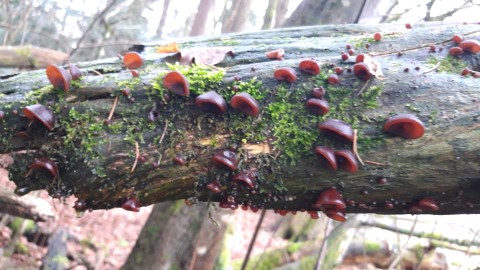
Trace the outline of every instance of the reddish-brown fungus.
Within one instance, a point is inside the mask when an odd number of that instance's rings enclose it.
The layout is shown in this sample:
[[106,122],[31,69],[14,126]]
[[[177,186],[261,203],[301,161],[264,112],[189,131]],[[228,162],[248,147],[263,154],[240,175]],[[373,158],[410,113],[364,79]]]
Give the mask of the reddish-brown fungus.
[[321,86],[317,88],[313,88],[311,92],[311,94],[313,97],[321,99],[325,94],[325,88],[322,86]]
[[233,171],[237,169],[237,161],[235,153],[226,149],[215,154],[211,159],[214,164],[218,167],[224,169]]
[[457,44],[459,44],[464,40],[464,36],[460,34],[457,34],[452,37],[452,41]]
[[388,133],[404,138],[409,139],[416,139],[421,137],[424,135],[425,129],[424,125],[415,115],[405,113],[401,113],[390,117],[385,122],[383,130]]
[[294,69],[290,67],[285,67],[283,68],[279,68],[274,71],[274,76],[277,80],[282,81],[286,81],[290,83],[292,83],[296,81],[296,73]]
[[141,205],[139,201],[135,198],[127,198],[127,200],[123,203],[121,207],[126,210],[135,212],[139,212],[140,210]]
[[255,187],[256,181],[254,176],[252,172],[248,171],[243,171],[233,175],[232,180],[238,183],[240,183],[249,188],[252,189]]
[[30,164],[29,169],[25,177],[29,176],[33,170],[40,169],[45,171],[52,175],[55,179],[59,177],[59,171],[57,166],[55,162],[50,159],[46,157],[39,157],[41,158],[37,158]]
[[190,92],[189,91],[189,83],[187,79],[184,75],[177,71],[172,71],[168,73],[167,73],[163,79],[163,83],[165,87],[166,88],[170,91],[178,95],[183,96],[188,96]]
[[131,52],[128,52],[124,55],[123,60],[125,66],[130,69],[136,69],[142,66],[143,64],[143,60],[141,56],[138,52],[133,51],[129,51]]
[[369,80],[371,77],[371,73],[369,68],[365,63],[361,62],[357,63],[353,66],[353,71],[355,75],[361,79],[365,80]]
[[316,61],[312,59],[308,59],[301,61],[299,64],[299,69],[303,72],[312,75],[316,75],[320,73],[320,67]]
[[220,185],[219,181],[215,180],[211,182],[206,185],[207,189],[208,189],[214,193],[220,193],[222,191],[221,188],[221,183]]
[[55,126],[55,116],[52,110],[49,108],[43,105],[39,104],[35,104],[33,105],[27,106],[23,108],[23,112],[26,117],[32,121],[38,121],[44,125],[48,130],[53,130]]
[[419,205],[422,209],[427,210],[435,211],[439,210],[439,206],[438,205],[432,197],[424,197],[426,198],[422,198],[418,203],[418,207]]
[[238,204],[235,201],[235,197],[231,195],[230,195],[226,197],[219,203],[219,207],[222,208],[228,208],[232,210],[234,210],[238,208]]
[[382,34],[378,32],[376,32],[375,34],[374,32],[373,39],[376,41],[380,41],[382,38]]
[[277,50],[270,51],[265,53],[265,56],[270,59],[284,60],[283,59],[283,55],[284,57],[285,53],[283,49],[275,49]]
[[324,211],[332,209],[337,210],[345,209],[346,207],[345,201],[343,199],[341,195],[337,190],[333,188],[330,188],[325,190],[317,197],[316,201],[312,206],[313,208]]
[[464,53],[463,49],[460,47],[453,47],[449,49],[449,54],[452,56],[458,56]]
[[318,115],[323,115],[328,113],[329,111],[329,105],[327,101],[322,99],[316,98],[309,98],[306,104],[307,109],[311,112]]
[[476,40],[470,39],[471,40],[466,40],[462,41],[459,45],[459,47],[463,49],[463,51],[472,53],[476,53],[480,52],[480,42]]
[[350,173],[355,173],[358,169],[358,164],[355,155],[349,150],[343,149],[345,150],[339,150],[335,151],[335,156],[337,160],[338,167]]
[[82,73],[80,69],[71,63],[69,63],[69,71],[73,80],[79,79],[82,75]]
[[227,104],[222,96],[217,93],[214,91],[210,91],[196,97],[195,103],[197,107],[198,107],[205,111],[211,112],[217,114],[223,114],[226,112],[227,108]]
[[334,74],[330,74],[327,78],[328,83],[331,85],[335,85],[339,83],[340,81],[338,75]]
[[335,157],[334,151],[332,148],[325,146],[316,146],[314,150],[320,160],[320,162],[322,166],[332,170],[337,170],[337,161]]
[[319,124],[318,127],[321,133],[325,134],[327,136],[334,138],[334,139],[353,143],[354,134],[352,129],[350,125],[340,120],[334,119],[329,119]]
[[341,54],[341,58],[343,61],[347,61],[349,59],[349,55],[347,53],[343,53]]
[[240,111],[245,114],[249,116],[256,117],[260,113],[260,109],[259,104],[251,95],[245,92],[242,92],[232,97],[230,101],[230,105],[235,109]]
[[175,158],[174,156],[172,160],[173,162],[173,163],[179,166],[185,166],[187,162],[186,161],[185,159],[179,156],[175,156]]
[[47,76],[49,80],[54,87],[59,88],[67,92],[69,91],[71,79],[72,79],[71,75],[62,67],[52,64],[51,64],[47,66],[46,71]]
[[331,210],[326,210],[325,213],[327,216],[328,217],[339,222],[344,222],[348,219],[347,218],[345,214],[345,209],[339,210],[333,209],[329,209]]
[[357,63],[364,62],[365,56],[364,54],[358,54],[356,57],[356,58],[355,62]]

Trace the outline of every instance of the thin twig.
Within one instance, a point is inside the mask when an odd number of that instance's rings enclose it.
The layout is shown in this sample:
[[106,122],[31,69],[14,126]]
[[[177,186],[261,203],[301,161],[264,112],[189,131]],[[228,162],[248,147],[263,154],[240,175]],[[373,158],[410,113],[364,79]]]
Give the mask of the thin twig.
[[190,264],[188,270],[193,270],[195,265],[197,254],[197,250],[199,243],[200,238],[197,234],[197,238],[194,245],[192,252],[192,258],[190,262]]
[[396,257],[392,262],[389,267],[388,270],[393,270],[400,261],[402,259],[404,251],[406,248],[414,232],[418,219],[418,215],[415,215],[415,218],[413,223],[409,234],[407,240],[400,250],[399,251],[398,255]]
[[356,96],[360,96],[361,93],[366,89],[368,85],[371,80],[371,78],[369,79],[365,82],[363,86],[360,90],[356,95]]
[[115,5],[118,0],[112,0],[109,4],[107,1],[106,7],[99,13],[95,16],[88,26],[86,30],[85,30],[72,51],[69,53],[70,57],[72,57],[78,49],[83,41],[86,37],[90,30],[91,30],[98,20],[105,16],[105,15],[111,8],[115,6]]
[[353,143],[352,149],[353,147],[353,152],[361,164],[364,166],[365,164],[360,156],[358,152],[357,145],[357,129],[355,129],[353,130],[354,134]]
[[280,222],[279,221],[273,230],[267,243],[264,247],[262,252],[259,257],[256,261],[254,266],[250,269],[257,269],[257,267],[258,263],[262,261],[262,258],[265,253],[267,248],[269,247],[273,238],[280,227],[285,219],[282,218],[281,217]]
[[[465,255],[465,257],[469,258],[468,257],[470,256],[471,250],[472,247],[475,239],[480,232],[480,230],[477,230],[469,244],[468,249]],[[462,269],[463,265],[463,261],[464,262],[467,260],[463,260],[461,264],[460,264],[458,268],[459,270]]]
[[135,160],[131,170],[132,174],[133,173],[137,165],[140,153],[139,152],[139,146],[138,142],[135,141]]
[[321,267],[327,248],[327,239],[329,235],[329,229],[331,221],[330,217],[329,219],[328,217],[327,222],[325,228],[324,235],[321,246],[319,251],[319,255],[317,260],[314,269],[319,270],[321,269]]
[[390,166],[390,164],[377,162],[368,160],[365,160],[364,163],[372,165],[381,166]]
[[254,233],[250,242],[249,245],[247,252],[242,264],[241,269],[241,270],[245,270],[247,265],[255,242],[259,231],[264,219],[266,211],[266,209],[264,208],[261,213],[255,229]]
[[422,73],[423,74],[425,74],[431,72],[435,70],[440,66],[441,62],[440,61],[436,63],[438,64],[433,65],[435,66],[430,69]]
[[166,134],[168,127],[168,119],[166,119],[165,122],[165,126],[161,136],[159,140],[158,145],[162,145],[161,144]]
[[119,96],[115,97],[115,100],[114,98],[113,104],[108,116],[107,121],[109,122],[113,116],[115,110],[118,102],[118,97]]

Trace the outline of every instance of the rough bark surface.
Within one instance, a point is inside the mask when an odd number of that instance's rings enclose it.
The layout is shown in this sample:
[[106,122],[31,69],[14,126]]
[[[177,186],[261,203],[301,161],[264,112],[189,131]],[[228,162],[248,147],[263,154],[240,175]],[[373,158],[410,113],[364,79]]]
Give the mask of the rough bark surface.
[[[51,194],[75,195],[91,209],[119,207],[129,198],[136,197],[142,205],[184,198],[221,201],[228,195],[234,196],[237,203],[277,209],[314,210],[311,206],[320,192],[330,187],[336,187],[350,203],[347,212],[405,213],[424,196],[433,197],[440,206],[438,214],[479,213],[480,167],[480,92],[478,79],[458,75],[465,66],[479,71],[479,55],[466,54],[457,59],[447,57],[448,48],[454,46],[450,39],[456,32],[479,40],[480,25],[419,24],[412,30],[406,30],[403,25],[337,25],[277,30],[242,34],[179,40],[178,46],[198,48],[234,44],[235,57],[228,56],[216,66],[225,68],[226,73],[220,84],[206,78],[203,86],[195,77],[203,77],[197,69],[183,70],[190,79],[192,92],[187,98],[175,96],[159,86],[168,67],[164,62],[174,59],[175,55],[144,54],[144,65],[138,78],[133,78],[117,58],[77,64],[86,74],[81,81],[73,83],[69,94],[50,87],[44,71],[23,73],[1,80],[1,110],[6,114],[0,122],[1,135],[0,152],[13,156],[14,162],[8,169],[20,195],[35,189],[47,188]],[[331,117],[343,119],[357,128],[359,153],[365,162],[356,174],[322,169],[312,150],[316,145],[330,145],[338,149],[353,147],[325,137],[316,128],[319,123]],[[230,107],[223,116],[203,112],[194,105],[194,97],[203,91],[217,90],[228,102],[237,87],[258,96],[262,114],[256,118],[246,117]],[[339,55],[347,43],[353,44],[357,53],[370,53],[380,65],[385,76],[383,80],[373,79],[366,82],[347,72],[340,76],[341,84],[334,86],[325,84],[325,75],[332,71],[330,63],[347,68],[353,66],[354,60],[341,61]],[[383,122],[390,114],[407,112],[417,115],[426,124],[426,134],[418,140],[407,140],[390,136],[382,131]],[[50,132],[37,122],[32,123],[22,115],[22,108],[33,103],[41,103],[51,107],[57,118],[57,126]],[[304,105],[313,86],[326,86],[331,112],[325,116],[316,116],[308,113]],[[225,148],[233,150],[239,161],[239,170],[232,172],[217,169],[210,160],[213,154]],[[28,174],[30,164],[38,157],[47,157],[56,162],[59,170],[58,180],[39,169]],[[313,58],[322,64],[322,75],[312,76],[298,72],[298,63],[304,58]],[[232,174],[241,171],[253,171],[257,184],[253,191],[231,181]],[[287,66],[297,69],[298,81],[292,83],[279,82],[273,78],[273,69]],[[265,59],[264,52],[280,47],[286,50],[285,61]],[[220,194],[212,194],[204,186],[212,180],[218,180],[223,188]],[[119,101],[108,126],[102,124],[109,114],[116,96]],[[371,35],[379,30],[385,34],[381,42],[372,42]],[[171,161],[175,157],[183,157],[188,163],[179,167]],[[431,53],[429,49],[431,43],[443,48],[442,52]],[[124,97],[120,91],[128,86],[133,94],[130,98]],[[384,209],[386,200],[394,203],[393,209]],[[389,181],[382,185],[376,182],[382,176]],[[221,72],[216,68],[206,67],[210,73]],[[369,49],[363,48],[366,42],[371,42]],[[380,90],[378,98],[374,95],[375,89]],[[242,81],[233,80],[238,75]]]

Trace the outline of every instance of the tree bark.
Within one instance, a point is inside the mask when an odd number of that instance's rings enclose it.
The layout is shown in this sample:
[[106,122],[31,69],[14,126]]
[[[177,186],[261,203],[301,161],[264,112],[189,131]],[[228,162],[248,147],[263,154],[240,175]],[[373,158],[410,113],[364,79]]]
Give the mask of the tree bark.
[[164,0],[163,10],[161,15],[159,24],[157,28],[156,33],[158,38],[162,38],[163,34],[163,30],[168,13],[169,3],[170,5],[170,0]]
[[274,0],[269,0],[267,8],[264,15],[264,19],[263,24],[261,29],[263,30],[267,30],[272,28],[272,24],[275,14],[276,6],[278,1]]
[[[199,67],[183,68],[191,83],[191,95],[184,98],[170,94],[161,87],[163,75],[169,69],[164,63],[173,59],[172,55],[145,54],[140,77],[134,78],[124,70],[117,59],[107,59],[77,64],[87,76],[72,84],[69,94],[50,87],[44,71],[29,72],[1,79],[1,110],[5,115],[0,123],[1,132],[0,151],[13,157],[15,163],[8,167],[12,180],[18,185],[17,193],[24,194],[31,190],[47,188],[51,194],[74,195],[92,209],[119,207],[129,198],[135,197],[144,205],[185,198],[215,201],[222,201],[230,194],[240,204],[269,208],[295,210],[313,210],[312,205],[320,192],[335,186],[349,203],[348,212],[405,213],[423,197],[433,197],[440,206],[436,214],[478,213],[480,181],[479,151],[480,125],[478,79],[458,75],[463,66],[480,71],[478,55],[464,54],[457,60],[446,56],[453,33],[461,33],[478,40],[480,25],[420,24],[408,32],[403,25],[341,25],[287,29],[217,37],[189,39],[177,42],[180,47],[192,46],[202,48],[227,40],[235,43],[236,57],[227,57],[217,65],[225,68],[226,73],[220,84],[204,74],[218,74],[218,68],[205,67],[199,72]],[[359,154],[366,163],[354,174],[323,169],[313,151],[314,146],[329,145],[337,149],[353,147],[326,137],[317,131],[317,125],[329,118],[339,118],[353,125],[358,131]],[[231,107],[223,116],[206,113],[195,107],[193,98],[203,91],[216,90],[229,102],[236,87],[257,96],[261,110],[258,118],[245,117]],[[345,50],[346,43],[352,44],[357,52],[367,52],[374,56],[385,76],[384,80],[372,79],[366,82],[347,72],[340,76],[340,85],[327,85],[324,80],[333,63],[346,69],[352,66],[353,61],[341,62],[338,52]],[[412,112],[426,124],[426,135],[419,139],[409,140],[393,137],[381,131],[384,121],[391,114]],[[273,69],[280,67],[297,67],[300,59],[313,58],[322,64],[323,75],[313,76],[299,73],[297,82],[290,84],[273,79]],[[51,107],[57,117],[56,126],[52,131],[23,117],[22,108],[36,102]],[[330,103],[330,113],[325,116],[316,116],[307,112],[304,105],[312,87],[326,86],[326,97]],[[215,167],[209,158],[223,149],[232,149],[239,160],[239,169],[232,173]],[[46,157],[57,163],[59,178],[39,169],[29,170],[35,158]],[[233,173],[252,171],[256,181],[253,191],[230,181]],[[265,51],[282,46],[287,52],[284,61],[268,60],[264,55]],[[382,42],[373,42],[367,51],[363,45],[370,41],[371,33],[378,31],[385,33]],[[223,188],[221,193],[213,194],[204,187],[213,180],[218,180]],[[116,96],[118,102],[108,126],[102,124],[108,117]],[[173,157],[182,157],[188,162],[184,167],[172,163]],[[428,47],[432,43],[444,48],[443,52],[431,53]],[[120,90],[129,87],[135,100],[123,96]],[[393,209],[383,208],[386,201],[393,202]],[[382,176],[389,181],[382,185],[376,182]],[[375,89],[381,91],[375,99]]]
[[204,35],[205,33],[205,25],[207,21],[210,11],[213,9],[215,2],[214,0],[201,0],[198,6],[196,15],[195,16],[192,26],[190,34],[190,36],[197,36]]
[[275,13],[275,28],[280,28],[285,20],[286,14],[288,10],[288,8],[289,0],[278,0],[278,2]]

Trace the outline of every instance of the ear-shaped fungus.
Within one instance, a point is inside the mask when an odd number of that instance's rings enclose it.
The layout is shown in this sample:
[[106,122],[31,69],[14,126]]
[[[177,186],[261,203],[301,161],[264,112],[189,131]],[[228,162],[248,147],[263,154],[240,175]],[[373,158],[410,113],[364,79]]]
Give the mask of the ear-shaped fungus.
[[220,185],[219,181],[215,180],[211,182],[206,185],[207,189],[208,189],[214,193],[220,193],[221,191],[221,183]]
[[328,113],[329,111],[329,105],[327,101],[322,99],[316,98],[311,98],[307,101],[306,105],[307,109],[311,112],[318,115],[323,115]]
[[315,204],[312,205],[313,208],[324,211],[329,210],[341,210],[346,208],[346,204],[341,195],[337,190],[333,188],[331,188],[324,190],[317,198]]
[[384,124],[384,131],[403,138],[410,139],[416,139],[421,137],[424,135],[425,129],[424,124],[415,116],[411,114],[402,113],[389,117]]
[[260,110],[258,102],[249,94],[245,92],[242,92],[232,97],[230,101],[230,105],[235,109],[240,111],[245,114],[249,116],[256,117],[260,112]]
[[314,150],[320,160],[320,162],[322,166],[332,170],[337,170],[337,161],[335,157],[334,151],[332,148],[325,146],[316,146]]
[[480,52],[480,42],[476,40],[470,39],[469,40],[465,40],[459,43],[459,47],[463,49],[463,51],[472,53],[476,53]]
[[371,77],[371,75],[369,67],[363,62],[358,62],[360,63],[356,63],[353,67],[353,71],[355,75],[361,79],[366,80],[370,79]]
[[46,71],[47,76],[49,80],[54,87],[62,89],[66,92],[70,91],[69,90],[70,84],[72,78],[70,74],[62,67],[52,64],[51,64],[47,66]]
[[143,64],[143,60],[141,56],[138,52],[134,51],[130,51],[125,54],[123,58],[123,61],[126,67],[130,69],[136,69],[142,66]]
[[265,53],[265,56],[270,59],[273,59],[282,60],[285,53],[283,49],[276,49],[278,50],[269,51]]
[[423,209],[428,210],[435,211],[439,210],[439,206],[438,205],[432,197],[426,197],[422,199],[418,202],[418,205]]
[[327,136],[328,136],[341,141],[344,141],[353,143],[354,134],[352,129],[350,125],[340,120],[334,119],[329,119],[325,121],[318,125],[319,131]]
[[179,72],[177,71],[172,71],[168,73],[167,73],[163,79],[163,83],[165,87],[166,88],[170,91],[178,95],[183,96],[188,96],[189,94],[189,83],[186,77]]
[[23,108],[23,112],[26,117],[32,121],[38,121],[44,125],[48,130],[52,130],[55,126],[55,116],[52,110],[49,108],[43,105],[39,104],[35,104],[33,105],[27,106]]
[[230,195],[226,197],[219,203],[219,207],[222,208],[228,208],[232,210],[234,210],[238,208],[238,204],[235,201],[235,197],[231,195]]
[[336,152],[335,150],[335,155],[337,162],[339,168],[351,173],[355,173],[358,169],[358,164],[355,155],[349,150],[337,150]]
[[237,169],[237,161],[235,153],[226,149],[215,154],[211,159],[214,164],[218,167],[224,169],[233,171]]
[[227,104],[222,96],[217,93],[214,91],[210,91],[205,93],[198,96],[197,97],[195,101],[197,107],[198,107],[205,111],[211,112],[217,114],[222,114],[226,112],[227,108]]
[[299,63],[299,69],[303,72],[312,75],[316,75],[320,73],[320,68],[318,64],[315,60],[309,59],[305,60],[304,60]]
[[139,212],[140,210],[141,205],[139,201],[135,198],[128,198],[122,205],[121,207],[126,210],[135,212]]
[[55,162],[50,159],[46,157],[39,157],[41,158],[37,158],[30,164],[29,169],[25,177],[29,176],[33,170],[40,169],[47,172],[52,175],[56,180],[59,176],[59,171],[57,166]]
[[290,83],[292,83],[296,81],[296,74],[295,70],[290,67],[285,67],[283,68],[279,68],[274,71],[274,76],[277,80],[282,81],[286,81]]
[[82,73],[80,69],[71,63],[69,63],[69,71],[73,80],[79,79],[82,75]]
[[345,209],[340,210],[332,209],[330,210],[326,210],[325,213],[327,216],[328,217],[339,222],[344,222],[348,219],[347,218],[345,214]]
[[254,176],[251,172],[247,171],[242,171],[242,172],[235,174],[232,178],[234,182],[240,183],[249,188],[252,189],[255,187],[256,181]]

